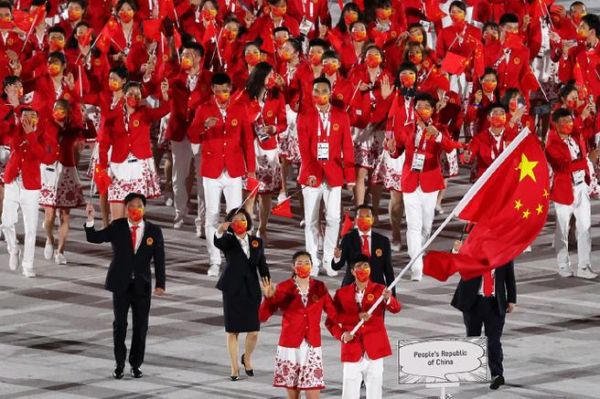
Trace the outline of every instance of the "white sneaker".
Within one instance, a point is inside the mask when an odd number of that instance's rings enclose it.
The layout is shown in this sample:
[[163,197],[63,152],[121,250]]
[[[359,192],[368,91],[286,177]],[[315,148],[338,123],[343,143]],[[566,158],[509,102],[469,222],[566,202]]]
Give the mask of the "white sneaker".
[[413,281],[418,282],[422,280],[422,272],[414,271],[412,271],[411,274],[411,281]]
[[67,264],[67,260],[64,254],[57,251],[56,251],[54,255],[54,260],[55,264],[60,265],[65,265]]
[[323,262],[323,267],[329,277],[335,277],[338,275],[338,271],[333,270],[331,266],[331,262],[327,263],[328,262]]
[[182,214],[177,213],[174,220],[174,229],[180,229],[183,227],[184,223],[184,215]]
[[219,275],[220,270],[220,266],[215,264],[210,266],[207,272],[207,275],[210,277],[218,277]]
[[401,242],[399,241],[393,241],[391,244],[391,250],[395,252],[400,252],[402,247]]
[[564,266],[559,266],[558,270],[558,274],[562,277],[571,277],[573,276],[573,272],[570,266],[566,265]]
[[304,227],[305,225],[305,221],[303,218],[300,222],[300,227]]
[[174,203],[172,198],[170,197],[168,197],[165,202],[165,206],[170,207],[172,207]]
[[22,273],[26,278],[32,278],[36,277],[36,274],[32,271],[34,270],[28,270],[24,269]]
[[594,279],[598,277],[598,274],[592,271],[591,267],[588,265],[586,266],[578,269],[576,273],[576,277],[586,279]]
[[277,198],[277,203],[280,203],[287,198],[287,195],[285,193],[281,192],[280,192]]
[[19,252],[17,252],[17,253],[9,255],[9,266],[10,270],[14,271],[17,270],[17,269],[19,265]]
[[438,204],[437,206],[436,204],[435,210],[437,214],[441,215],[445,213],[445,212],[442,207],[442,206]]
[[196,230],[195,234],[196,238],[202,238],[204,236],[203,227],[199,226],[196,226]]
[[47,239],[45,244],[44,251],[44,258],[47,260],[53,259],[52,258],[54,254],[54,248],[52,243],[48,240]]

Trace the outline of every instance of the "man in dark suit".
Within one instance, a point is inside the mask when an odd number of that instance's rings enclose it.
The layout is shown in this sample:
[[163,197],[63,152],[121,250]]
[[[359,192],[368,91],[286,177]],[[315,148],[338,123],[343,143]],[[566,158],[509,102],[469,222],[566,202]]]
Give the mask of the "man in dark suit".
[[[394,273],[391,261],[391,247],[389,239],[382,235],[372,231],[373,222],[372,207],[365,205],[361,205],[357,207],[355,218],[357,227],[345,235],[342,239],[340,247],[335,249],[332,264],[333,270],[339,270],[346,265],[346,271],[342,282],[342,286],[354,283],[354,277],[352,273],[352,266],[359,255],[365,255],[369,257],[369,263],[371,267],[371,281],[388,286],[394,279]],[[392,293],[395,295],[395,288]]]
[[142,194],[130,193],[124,199],[128,217],[114,220],[104,230],[95,231],[94,226],[95,208],[90,204],[86,207],[87,221],[85,227],[87,242],[100,243],[110,242],[113,249],[113,255],[106,279],[105,288],[113,293],[113,306],[114,316],[113,329],[114,351],[116,366],[112,376],[116,379],[123,379],[126,354],[125,340],[129,307],[132,311],[133,333],[129,361],[131,368],[131,375],[135,378],[141,378],[143,374],[140,368],[143,362],[151,298],[151,274],[150,263],[153,259],[156,282],[154,294],[161,297],[165,291],[165,263],[164,242],[161,229],[143,218],[146,200]]
[[481,336],[482,326],[485,326],[485,334],[488,340],[487,344],[488,352],[488,362],[492,376],[491,389],[495,390],[505,383],[503,372],[503,355],[501,339],[506,313],[511,313],[514,309],[516,302],[516,286],[513,261],[487,272],[482,276],[466,281],[460,280],[451,303],[452,306],[462,311],[467,336]]

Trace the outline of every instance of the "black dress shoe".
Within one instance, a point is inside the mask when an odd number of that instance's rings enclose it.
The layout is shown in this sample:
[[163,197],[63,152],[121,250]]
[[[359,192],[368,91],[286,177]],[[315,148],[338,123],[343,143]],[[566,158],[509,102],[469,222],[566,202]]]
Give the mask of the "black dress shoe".
[[492,377],[492,381],[490,385],[490,389],[495,390],[497,390],[500,386],[505,384],[505,380],[503,376],[494,376],[496,377]]
[[124,376],[124,368],[122,367],[117,366],[114,370],[112,374],[115,379],[122,379]]
[[239,378],[239,376],[232,376],[234,375],[230,376],[231,381],[237,381]]
[[131,376],[134,378],[142,378],[143,376],[143,372],[139,369],[141,368],[133,367],[131,369]]
[[244,360],[245,359],[244,355],[242,355],[241,360],[241,362],[244,367],[245,372],[247,376],[254,376],[254,374],[253,369],[246,369],[245,363]]

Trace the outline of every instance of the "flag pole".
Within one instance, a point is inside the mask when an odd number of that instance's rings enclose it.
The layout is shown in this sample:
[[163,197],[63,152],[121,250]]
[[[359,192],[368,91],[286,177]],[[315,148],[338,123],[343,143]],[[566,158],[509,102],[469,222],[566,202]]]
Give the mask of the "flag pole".
[[[490,166],[467,192],[458,204],[422,247],[418,254],[413,258],[409,262],[401,271],[395,279],[386,289],[391,291],[394,288],[403,276],[414,264],[419,257],[423,254],[433,241],[449,223],[455,215],[459,214],[480,190],[483,185],[488,181],[491,176],[499,167],[514,151],[530,133],[529,128],[525,127],[519,134],[499,156],[494,161]],[[371,315],[377,307],[383,300],[383,296],[380,296],[367,312]],[[359,328],[364,324],[364,320],[361,319],[351,332],[352,335],[356,334]]]

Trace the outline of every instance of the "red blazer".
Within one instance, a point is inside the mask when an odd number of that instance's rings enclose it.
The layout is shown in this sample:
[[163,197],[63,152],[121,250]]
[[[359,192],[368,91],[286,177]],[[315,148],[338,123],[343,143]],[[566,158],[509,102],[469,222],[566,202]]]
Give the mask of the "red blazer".
[[[496,143],[490,131],[487,129],[481,131],[476,135],[473,138],[468,147],[472,153],[470,163],[474,162],[476,159],[476,178],[480,177],[491,164],[496,157],[492,157],[493,153],[493,149]],[[504,148],[515,138],[515,131],[508,128],[505,128],[502,139]]]
[[[467,23],[465,31],[463,27],[460,31],[457,27],[453,25],[443,28],[438,38],[436,45],[436,50],[438,59],[443,59],[448,51],[458,54],[464,57],[471,58],[475,48],[473,41],[481,41],[482,37],[481,30]],[[463,39],[462,44],[456,40],[457,35],[462,35]]]
[[410,124],[397,129],[394,133],[397,144],[397,148],[395,153],[391,157],[397,157],[404,152],[406,153],[403,169],[401,183],[403,192],[412,193],[420,186],[423,192],[427,193],[437,191],[445,188],[445,184],[440,165],[440,158],[442,151],[449,152],[454,149],[461,148],[461,144],[452,140],[444,127],[436,124],[436,128],[442,133],[442,139],[441,143],[437,143],[433,137],[423,141],[425,148],[425,159],[423,171],[417,172],[412,170],[412,165],[414,153],[416,152],[415,139],[417,129],[415,124]]
[[[353,120],[353,126],[364,128],[370,123],[377,123],[381,121],[380,119],[375,117],[379,114],[374,112],[378,104],[383,101],[381,94],[381,83],[383,78],[387,76],[391,82],[395,79],[383,66],[379,75],[374,82],[371,82],[368,71],[367,65],[363,63],[355,67],[350,73],[350,79],[355,88],[361,83],[372,84],[372,89],[362,92],[358,91],[352,103],[354,108],[357,118]],[[360,109],[360,116],[356,113]]]
[[[530,86],[537,84],[529,63],[529,49],[524,46],[517,48],[511,48],[511,53],[507,64],[505,59],[497,66],[498,80],[498,89],[502,95],[508,88],[519,88],[527,96]],[[494,62],[494,65],[503,55],[504,47],[501,47],[498,56]]]
[[277,148],[277,136],[287,129],[287,123],[285,103],[283,93],[279,93],[277,98],[273,97],[273,93],[268,93],[264,105],[262,113],[257,99],[251,100],[245,90],[239,100],[246,107],[253,134],[257,138],[255,127],[258,123],[267,126],[275,126],[276,130],[274,134],[271,135],[269,139],[258,142],[260,147],[265,150],[273,150]]
[[[248,118],[247,111],[242,103],[230,103],[228,107],[225,122],[213,97],[198,108],[190,130],[190,142],[195,143],[201,143],[202,159],[200,167],[200,174],[204,177],[215,179],[219,177],[225,168],[231,177],[240,177],[255,171],[255,155],[253,143],[253,132]],[[216,125],[208,129],[203,128],[205,121],[212,117],[217,118]]]
[[308,304],[305,308],[293,279],[291,278],[277,285],[275,295],[271,298],[264,298],[259,309],[259,318],[261,322],[266,322],[278,309],[282,309],[282,328],[278,345],[289,348],[299,348],[304,338],[313,347],[321,347],[321,330],[320,326],[323,309],[331,320],[337,320],[337,314],[330,295],[324,283],[311,278],[309,283]]
[[567,60],[560,58],[559,65],[558,75],[561,82],[565,83],[572,79],[576,79],[575,72],[575,64],[579,64],[585,85],[589,93],[594,95],[596,99],[600,94],[600,44],[588,51],[583,43],[569,52],[569,56]]
[[[388,305],[379,305],[374,311],[371,317],[357,332],[353,340],[347,343],[342,343],[341,350],[341,362],[358,362],[366,352],[368,358],[374,360],[392,355],[391,347],[384,322],[385,309],[392,313],[400,313],[401,305],[393,295]],[[380,284],[369,281],[364,294],[360,309],[355,300],[356,288],[356,283],[349,284],[337,290],[333,300],[338,316],[338,322],[336,322],[327,317],[326,326],[332,335],[340,341],[344,331],[351,331],[359,321],[359,313],[368,311],[374,303],[382,294],[386,287]]]
[[108,151],[112,144],[111,162],[116,163],[120,163],[125,161],[130,153],[134,155],[137,159],[146,159],[152,157],[152,149],[150,137],[150,128],[152,124],[167,114],[169,110],[167,102],[161,101],[159,108],[150,108],[146,106],[139,107],[129,118],[128,130],[125,130],[124,107],[118,106],[113,110],[106,109],[108,115],[102,126],[102,133],[99,138],[99,159],[100,165],[108,166]]
[[16,179],[19,174],[22,176],[24,188],[28,190],[37,190],[41,189],[41,180],[40,167],[41,161],[46,157],[47,152],[41,132],[33,132],[29,134],[25,134],[20,126],[13,130],[13,132],[8,139],[8,143],[11,149],[11,152],[5,168],[3,179],[5,184],[11,183]]
[[[344,182],[355,183],[354,149],[350,129],[350,123],[347,113],[331,105],[330,110],[330,129],[328,137],[324,131],[323,135],[319,135],[320,118],[316,107],[308,108],[298,115],[297,126],[301,163],[298,182],[303,185],[308,185],[309,176],[316,176],[318,186],[324,181],[331,187],[343,186]],[[329,159],[325,161],[317,159],[317,142],[329,142]]]
[[49,165],[57,161],[66,167],[72,167],[76,166],[76,158],[75,160],[76,146],[79,141],[83,139],[83,128],[75,123],[70,123],[63,128],[61,127],[53,121],[49,121],[46,126],[44,138],[47,139],[47,143],[50,147],[50,151],[43,160],[43,163]]
[[570,152],[567,144],[563,141],[555,130],[551,128],[548,134],[546,145],[546,155],[553,171],[553,181],[551,189],[550,198],[554,202],[566,205],[570,205],[574,202],[572,173],[579,170],[584,170],[586,175],[585,179],[587,184],[591,183],[587,163],[587,149],[585,143],[585,138],[580,134],[574,132],[572,136],[580,148],[580,158],[576,160],[571,160]]

